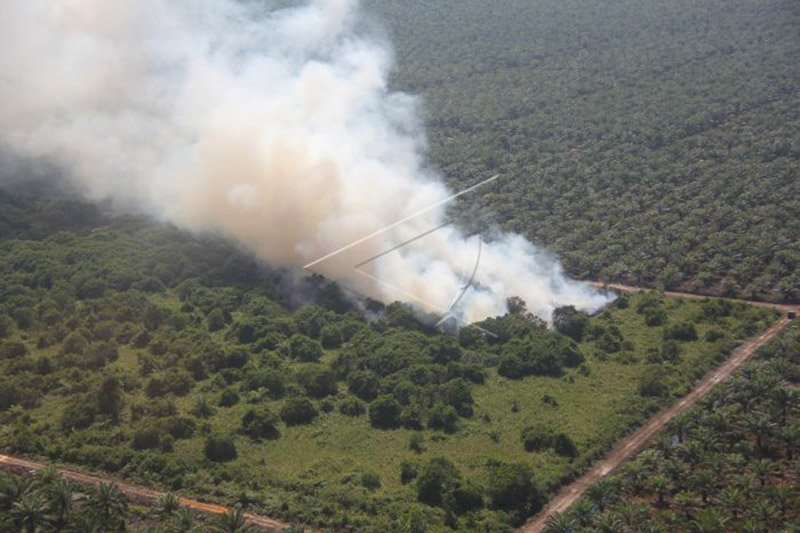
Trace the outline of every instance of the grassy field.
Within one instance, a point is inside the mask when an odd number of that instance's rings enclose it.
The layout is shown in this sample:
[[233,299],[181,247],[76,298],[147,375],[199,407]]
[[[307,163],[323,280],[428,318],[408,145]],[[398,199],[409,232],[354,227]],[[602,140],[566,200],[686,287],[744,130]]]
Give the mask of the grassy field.
[[[197,468],[184,478],[190,493],[230,502],[231,498],[251,500],[267,512],[285,512],[294,492],[314,491],[324,514],[324,497],[346,484],[357,483],[362,472],[378,473],[382,486],[373,496],[386,501],[412,502],[416,495],[414,485],[401,485],[399,474],[402,461],[421,463],[430,457],[443,456],[453,461],[465,476],[485,484],[489,459],[530,464],[540,484],[551,489],[559,485],[561,479],[587,463],[648,414],[688,388],[695,379],[722,357],[723,349],[740,340],[743,331],[763,329],[772,318],[771,312],[742,307],[712,326],[727,332],[724,338],[711,342],[703,340],[711,325],[697,321],[704,303],[667,299],[664,304],[669,323],[694,320],[700,340],[681,343],[683,354],[678,363],[669,366],[673,393],[664,398],[646,399],[638,393],[639,380],[648,365],[645,354],[663,344],[663,327],[648,327],[635,308],[644,295],[631,296],[628,308],[613,307],[591,319],[591,324],[616,325],[633,349],[598,358],[594,343],[582,342],[579,348],[587,355],[586,364],[559,377],[528,377],[512,381],[490,370],[486,384],[472,387],[475,400],[474,417],[460,422],[460,430],[453,434],[424,430],[424,451],[419,453],[409,450],[409,440],[416,431],[404,429],[378,430],[370,427],[367,416],[349,417],[336,412],[324,413],[310,426],[281,427],[281,439],[255,442],[242,435],[235,437],[240,458],[225,465],[210,465],[203,455],[204,435],[212,431],[227,434],[238,434],[243,413],[252,406],[245,392],[237,405],[217,408],[216,414],[202,424],[193,438],[175,442],[174,456]],[[572,437],[581,455],[573,461],[549,452],[525,453],[520,438],[521,429],[536,422],[545,422]],[[61,396],[47,396],[38,407],[26,413],[32,423],[41,428],[56,426],[65,401]],[[128,419],[118,429],[93,429],[90,436],[69,440],[69,445],[97,446],[127,438]],[[174,400],[180,414],[188,413],[201,394],[216,404],[216,392],[204,392],[210,382],[199,382],[191,394]],[[128,376],[138,374],[137,350],[124,346],[112,366]],[[122,470],[126,476],[144,482],[156,482],[157,476]],[[283,400],[261,401],[277,412]],[[145,399],[141,391],[125,400],[128,404]],[[325,360],[335,356],[327,352]]]

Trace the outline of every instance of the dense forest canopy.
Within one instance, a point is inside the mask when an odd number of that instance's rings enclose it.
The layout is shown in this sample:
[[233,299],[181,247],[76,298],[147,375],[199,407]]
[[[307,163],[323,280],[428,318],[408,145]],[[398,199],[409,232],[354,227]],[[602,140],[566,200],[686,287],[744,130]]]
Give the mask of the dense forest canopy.
[[432,161],[456,187],[501,171],[504,185],[478,202],[493,212],[505,228],[517,231],[558,253],[572,275],[720,294],[800,301],[800,181],[797,171],[800,157],[800,6],[792,0],[610,1],[554,0],[449,1],[371,0],[364,4],[386,25],[397,52],[394,86],[423,96]]

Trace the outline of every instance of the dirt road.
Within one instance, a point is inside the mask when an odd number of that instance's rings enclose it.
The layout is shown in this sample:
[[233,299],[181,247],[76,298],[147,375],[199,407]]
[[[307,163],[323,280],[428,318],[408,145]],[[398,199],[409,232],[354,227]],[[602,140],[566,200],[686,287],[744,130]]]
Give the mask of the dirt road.
[[[781,304],[759,301],[754,301],[731,298],[724,298],[734,302],[739,302],[754,306],[761,307],[774,308],[785,314],[790,311],[797,311],[800,305]],[[596,282],[590,282],[590,284],[598,288],[627,293],[636,293],[642,291],[651,291],[652,289],[632,286],[614,283]],[[719,297],[701,295],[690,293],[665,291],[663,295],[673,298],[693,300],[719,299]]]
[[[567,510],[571,505],[579,499],[588,486],[614,471],[646,447],[671,419],[685,412],[699,400],[709,393],[715,386],[729,377],[762,346],[792,322],[787,316],[787,311],[796,310],[798,306],[776,305],[760,302],[745,302],[750,304],[778,309],[782,314],[781,318],[769,328],[758,336],[750,339],[737,348],[725,362],[705,376],[693,389],[677,403],[653,416],[639,429],[622,440],[602,459],[593,465],[590,470],[570,484],[562,488],[549,502],[541,512],[533,517],[519,529],[519,533],[537,533],[542,531],[549,517]],[[620,292],[637,292],[642,289],[621,285],[596,283],[600,287],[605,287]],[[666,296],[688,299],[703,299],[707,297],[684,293],[674,293],[666,292]]]
[[[120,490],[127,498],[138,503],[153,504],[167,493],[133,485],[116,480],[108,476],[98,476],[87,474],[72,470],[59,468],[59,473],[65,478],[84,485],[96,486],[102,483],[115,482]],[[48,465],[19,458],[4,455],[0,455],[0,466],[19,472],[37,472],[45,469]],[[223,514],[231,512],[230,508],[213,504],[206,503],[180,496],[180,503],[184,506],[206,514]],[[289,524],[275,519],[246,512],[245,517],[248,524],[262,528],[268,531],[279,531]]]

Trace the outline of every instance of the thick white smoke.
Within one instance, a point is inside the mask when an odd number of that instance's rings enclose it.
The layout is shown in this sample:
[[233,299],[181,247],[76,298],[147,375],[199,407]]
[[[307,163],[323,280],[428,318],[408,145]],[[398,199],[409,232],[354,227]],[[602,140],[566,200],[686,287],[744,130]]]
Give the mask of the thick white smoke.
[[[424,140],[412,97],[387,90],[387,72],[392,62],[389,50],[359,30],[357,0],[313,0],[305,6],[269,12],[263,2],[224,0],[2,0],[0,8],[0,143],[22,155],[47,158],[63,166],[91,199],[110,199],[123,208],[142,210],[186,229],[219,233],[237,240],[271,265],[297,268],[450,195],[446,187],[424,166],[421,157]],[[478,244],[449,226],[364,266],[362,270],[389,283],[378,283],[352,269],[354,265],[444,221],[444,209],[435,209],[316,266],[316,270],[384,301],[411,300],[427,311],[447,308],[474,267]],[[517,235],[506,235],[483,246],[476,286],[465,295],[456,312],[467,321],[505,313],[507,296],[523,296],[532,312],[548,319],[555,305],[572,305],[591,310],[606,304],[607,298],[584,285],[566,279],[558,262]]]

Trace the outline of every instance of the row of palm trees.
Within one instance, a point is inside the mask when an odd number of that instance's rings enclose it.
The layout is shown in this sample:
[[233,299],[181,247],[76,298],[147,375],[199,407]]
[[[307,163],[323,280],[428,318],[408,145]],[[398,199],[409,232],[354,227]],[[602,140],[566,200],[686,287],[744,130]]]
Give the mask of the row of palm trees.
[[125,530],[128,508],[126,501],[115,484],[102,484],[89,491],[81,491],[71,482],[59,476],[55,470],[49,469],[35,476],[21,475],[10,475],[0,478],[0,526],[7,526],[9,522],[17,529],[30,533],[42,531],[79,531],[84,532]]
[[602,532],[606,533],[688,531],[716,533],[728,531],[759,532],[800,531],[800,463],[797,459],[800,443],[800,336],[795,328],[786,336],[762,350],[760,359],[751,363],[707,399],[682,416],[673,420],[660,438],[612,477],[603,479],[587,489],[585,496],[566,512],[551,518],[545,527],[545,533]]
[[[0,531],[27,533],[59,532],[68,533],[102,533],[127,530],[132,516],[127,501],[115,483],[105,483],[92,488],[82,487],[60,476],[55,469],[47,469],[35,475],[17,474],[0,475]],[[249,533],[255,530],[247,524],[245,513],[239,508],[210,520],[188,508],[183,507],[175,494],[169,493],[160,498],[146,516],[141,517],[142,524],[135,529],[156,533],[191,533],[200,532],[225,533]],[[302,527],[284,528],[284,533],[302,533]]]

